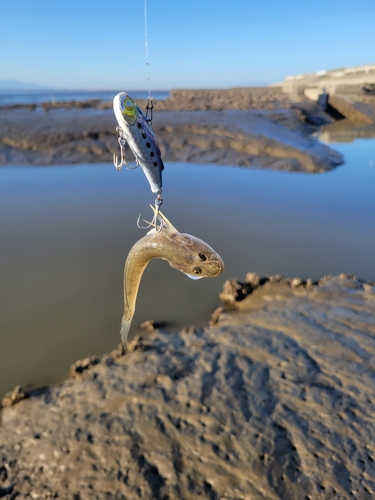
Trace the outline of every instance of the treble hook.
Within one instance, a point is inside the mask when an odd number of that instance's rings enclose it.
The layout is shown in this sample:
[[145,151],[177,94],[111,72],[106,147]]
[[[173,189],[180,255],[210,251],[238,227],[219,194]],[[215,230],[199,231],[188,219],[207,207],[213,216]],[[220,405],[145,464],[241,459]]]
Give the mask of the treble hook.
[[[140,221],[141,213],[139,216],[137,222],[137,226],[141,229],[147,229],[151,227],[155,228],[157,232],[161,232],[163,228],[164,224],[163,220],[159,215],[160,208],[163,202],[162,198],[161,197],[161,192],[160,190],[157,194],[157,198],[155,200],[155,207],[154,214],[153,218],[151,222],[145,221],[145,222],[149,225],[145,226],[140,225]],[[159,217],[160,223],[158,227],[157,223],[157,220]],[[150,205],[151,207],[152,209],[152,205]]]
[[113,155],[113,163],[117,170],[120,171],[125,164],[127,168],[134,169],[138,167],[139,163],[137,157],[135,160],[137,165],[133,166],[129,165],[126,160],[126,156],[125,149],[126,141],[122,135],[122,131],[121,127],[117,126],[116,130],[119,134],[118,142],[120,146],[121,161],[119,164],[117,156],[114,152]]
[[124,164],[125,166],[126,164],[125,150],[125,146],[126,140],[121,137],[119,137],[118,140],[120,147],[121,161],[119,164],[117,156],[114,152],[113,155],[113,163],[117,170],[121,170]]

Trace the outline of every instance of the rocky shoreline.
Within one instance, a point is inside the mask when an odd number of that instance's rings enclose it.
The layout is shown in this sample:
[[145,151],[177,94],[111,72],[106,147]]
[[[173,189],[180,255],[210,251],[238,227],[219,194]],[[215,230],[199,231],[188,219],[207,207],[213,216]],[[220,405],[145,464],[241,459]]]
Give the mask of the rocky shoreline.
[[0,496],[5,498],[164,499],[311,499],[371,499],[375,493],[375,421],[374,361],[375,357],[375,284],[350,276],[325,277],[317,283],[297,279],[285,280],[280,277],[262,278],[250,273],[243,282],[226,282],[222,293],[223,309],[215,313],[211,326],[203,329],[187,329],[175,334],[156,331],[108,354],[83,360],[72,367],[71,378],[56,387],[31,391],[24,400],[2,410],[0,441]]

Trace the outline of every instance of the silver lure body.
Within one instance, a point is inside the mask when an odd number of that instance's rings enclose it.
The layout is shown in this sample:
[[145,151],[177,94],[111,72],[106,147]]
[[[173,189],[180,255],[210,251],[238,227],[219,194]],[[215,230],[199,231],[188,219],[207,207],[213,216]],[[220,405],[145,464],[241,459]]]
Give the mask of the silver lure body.
[[122,137],[128,144],[134,155],[138,163],[144,172],[150,184],[151,191],[155,193],[161,193],[162,189],[162,172],[164,165],[161,157],[161,153],[155,136],[151,127],[143,113],[131,97],[125,92],[121,92],[114,97],[113,103],[114,113],[120,128]]

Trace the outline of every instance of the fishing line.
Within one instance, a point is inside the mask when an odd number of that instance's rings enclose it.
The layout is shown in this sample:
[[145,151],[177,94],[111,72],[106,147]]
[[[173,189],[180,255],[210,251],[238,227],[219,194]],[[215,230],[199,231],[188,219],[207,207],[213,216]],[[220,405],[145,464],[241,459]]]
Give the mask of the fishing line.
[[148,96],[149,102],[151,99],[150,82],[149,69],[148,48],[148,41],[147,20],[147,0],[144,0],[144,19],[145,39],[146,60],[146,66],[148,85]]

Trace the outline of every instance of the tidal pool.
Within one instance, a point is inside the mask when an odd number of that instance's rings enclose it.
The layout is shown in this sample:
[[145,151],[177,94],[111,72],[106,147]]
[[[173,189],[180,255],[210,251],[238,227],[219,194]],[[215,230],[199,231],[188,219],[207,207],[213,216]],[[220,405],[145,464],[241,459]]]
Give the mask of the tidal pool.
[[[111,164],[57,167],[2,167],[0,173],[0,396],[20,383],[23,387],[44,385],[60,381],[67,375],[70,365],[80,358],[109,351],[118,345],[120,324],[123,311],[122,281],[123,267],[129,249],[145,233],[135,225],[139,213],[149,220],[152,212],[147,205],[155,200],[141,169],[117,172]],[[322,174],[300,174],[252,170],[244,168],[173,163],[165,165],[162,211],[181,232],[187,232],[203,239],[223,257],[227,269],[219,278],[194,281],[172,269],[163,261],[152,261],[146,270],[141,283],[131,335],[137,334],[139,324],[148,319],[163,320],[170,331],[177,331],[185,326],[207,324],[211,313],[219,304],[218,296],[226,279],[236,277],[242,280],[249,271],[264,275],[278,274],[317,279],[326,274],[353,273],[362,278],[375,280],[375,139],[366,139],[347,144],[332,144],[333,148],[344,154],[345,164],[334,171]]]

